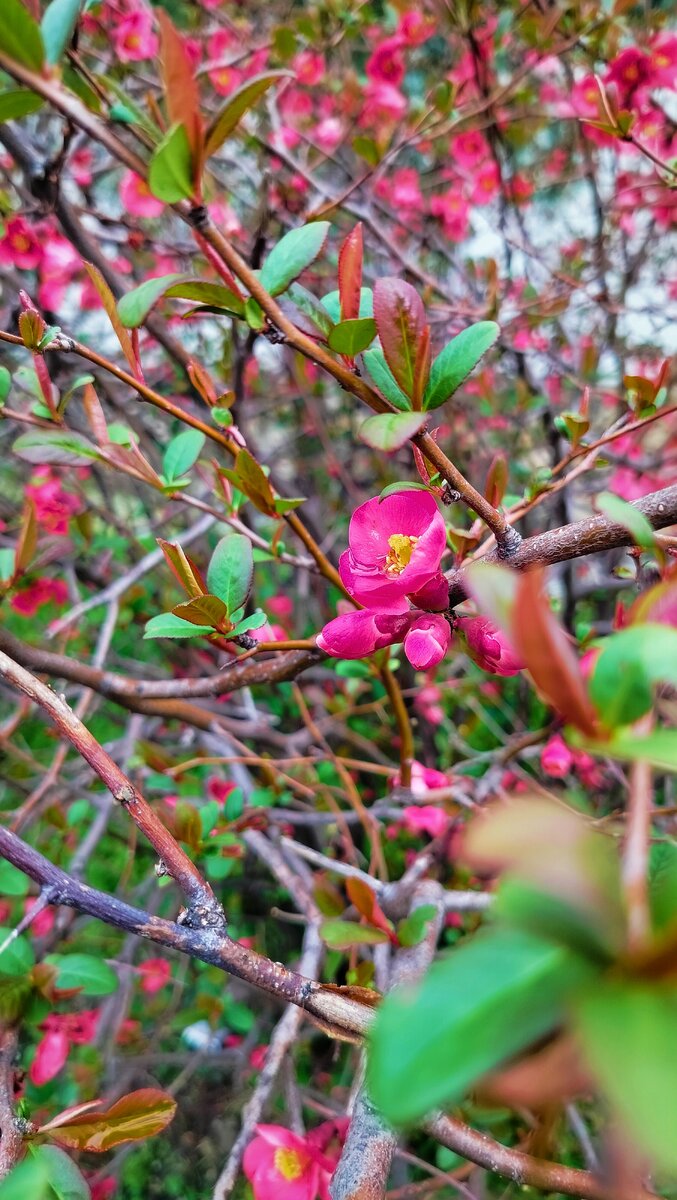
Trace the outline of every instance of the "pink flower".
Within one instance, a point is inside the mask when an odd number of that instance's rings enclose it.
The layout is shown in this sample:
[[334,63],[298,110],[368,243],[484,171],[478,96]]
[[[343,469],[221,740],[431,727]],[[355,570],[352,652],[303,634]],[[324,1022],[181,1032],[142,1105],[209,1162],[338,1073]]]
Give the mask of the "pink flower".
[[421,806],[414,805],[403,808],[402,813],[405,828],[407,832],[416,835],[424,832],[434,839],[446,831],[449,819],[444,810],[433,805],[425,805]]
[[482,133],[478,130],[468,130],[456,136],[451,142],[451,157],[459,167],[472,167],[488,158],[488,146]]
[[317,144],[325,153],[329,154],[333,152],[341,141],[344,135],[344,129],[343,124],[338,117],[326,117],[317,125],[314,131],[314,139]]
[[440,725],[444,719],[444,710],[441,704],[442,696],[441,690],[436,685],[429,685],[419,690],[414,700],[414,706],[421,717],[431,725]]
[[159,40],[153,29],[153,15],[150,9],[143,7],[138,7],[121,21],[113,27],[113,41],[116,55],[121,62],[135,62],[157,57],[159,50]]
[[339,564],[341,579],[352,596],[361,603],[384,610],[401,613],[406,606],[404,596],[417,592],[438,575],[441,559],[446,546],[446,531],[444,521],[432,496],[418,491],[402,491],[386,497],[383,501],[373,498],[356,509],[351,518],[349,530],[349,550],[342,555]]
[[318,647],[331,656],[351,659],[364,657],[377,650],[403,640],[410,624],[410,612],[394,613],[366,609],[358,611],[352,611],[339,616],[326,625],[316,639]]
[[298,83],[311,87],[320,84],[323,80],[326,68],[325,60],[323,55],[309,50],[305,50],[296,55],[292,61],[292,67],[296,74]]
[[573,753],[565,743],[560,735],[556,734],[548,740],[542,751],[540,760],[543,771],[549,776],[555,778],[562,778],[568,774],[572,768],[574,761]]
[[65,536],[68,532],[68,522],[71,516],[82,511],[82,504],[78,497],[71,493],[63,491],[60,479],[52,476],[48,468],[38,473],[38,483],[26,485],[25,494],[32,499],[35,505],[37,520],[44,530],[57,536]]
[[253,1048],[249,1056],[249,1065],[256,1071],[261,1071],[265,1063],[268,1048],[268,1044],[261,1044]]
[[613,82],[617,85],[623,104],[631,101],[637,89],[648,84],[652,77],[651,60],[637,47],[629,47],[624,50],[612,61],[605,77],[605,82]]
[[437,665],[447,652],[451,638],[451,630],[448,622],[444,616],[437,614],[422,614],[414,620],[404,639],[404,652],[411,665],[418,670],[427,670]]
[[128,170],[122,178],[119,188],[119,194],[125,210],[130,213],[145,218],[155,218],[161,215],[164,209],[164,203],[153,196],[146,182],[134,172]]
[[243,1160],[243,1172],[251,1183],[255,1200],[270,1200],[274,1194],[276,1200],[315,1200],[319,1196],[323,1200],[329,1200],[328,1183],[338,1160],[338,1150],[329,1149],[329,1143],[344,1135],[346,1122],[326,1122],[305,1136],[298,1135],[281,1126],[261,1124],[256,1127],[257,1134],[246,1149]]
[[474,184],[471,197],[474,204],[483,205],[490,203],[498,193],[500,185],[499,169],[495,161],[489,159],[477,171],[474,176]]
[[150,958],[141,963],[136,970],[141,977],[141,991],[151,996],[161,990],[171,980],[171,967],[169,962],[161,958]]
[[677,35],[663,34],[654,41],[650,53],[651,80],[652,84],[662,87],[672,87],[677,81]]
[[463,241],[468,231],[469,214],[468,203],[457,190],[451,190],[445,194],[432,197],[430,204],[430,213],[441,221],[445,236],[454,241]]
[[[449,787],[450,779],[443,772],[427,767],[415,759],[412,764],[411,777],[411,792],[418,797],[424,797],[429,791]],[[392,778],[392,787],[398,787],[402,785],[399,773]]]
[[454,630],[462,636],[468,654],[478,666],[485,670],[504,676],[515,675],[524,668],[524,664],[519,658],[504,633],[496,628],[486,617],[462,617],[457,620]]
[[216,777],[211,777],[207,784],[207,789],[211,798],[221,803],[225,803],[228,797],[236,788],[236,784],[232,782],[223,780]]
[[433,35],[435,28],[435,22],[433,18],[426,16],[418,9],[414,9],[401,15],[398,26],[397,35],[408,45],[420,45]]
[[42,607],[49,603],[64,604],[68,598],[68,591],[66,583],[62,580],[55,580],[44,577],[38,577],[30,584],[28,588],[14,595],[11,600],[11,608],[25,616],[32,616]]
[[243,76],[239,70],[223,61],[226,56],[235,57],[234,51],[238,48],[236,39],[230,30],[222,29],[217,31],[210,37],[207,48],[208,60],[217,64],[214,68],[209,70],[208,77],[215,91],[222,95],[230,95],[239,85]]
[[406,114],[408,106],[407,99],[398,88],[389,83],[374,80],[369,82],[365,91],[365,103],[361,119],[361,124],[375,123],[381,120],[400,121]]
[[43,257],[43,248],[35,232],[21,216],[11,217],[5,222],[4,235],[0,240],[0,263],[7,265],[13,265],[23,270],[35,270],[40,264]]
[[53,1013],[49,1014],[39,1027],[44,1033],[29,1071],[29,1077],[36,1086],[42,1086],[56,1076],[63,1068],[67,1059],[71,1044],[88,1044],[94,1039],[100,1010],[85,1010],[78,1013],[60,1015]]
[[402,82],[405,74],[405,65],[402,51],[403,43],[402,38],[396,35],[384,40],[374,51],[367,61],[366,66],[366,73],[369,79],[375,82],[389,84],[396,87]]

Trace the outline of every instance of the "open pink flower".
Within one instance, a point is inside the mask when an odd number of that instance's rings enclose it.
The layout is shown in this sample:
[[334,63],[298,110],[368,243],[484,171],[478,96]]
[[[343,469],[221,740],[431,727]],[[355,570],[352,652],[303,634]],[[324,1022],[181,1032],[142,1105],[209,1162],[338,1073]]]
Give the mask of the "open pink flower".
[[159,41],[153,27],[153,15],[150,8],[140,7],[128,15],[113,28],[113,37],[116,56],[122,62],[142,61],[157,56],[159,49]]
[[457,620],[455,630],[463,639],[467,653],[479,667],[485,670],[504,676],[515,675],[523,669],[525,664],[521,661],[504,633],[495,627],[486,617],[464,617]]
[[350,594],[361,603],[385,611],[402,612],[406,606],[404,596],[419,591],[439,574],[440,562],[446,546],[446,533],[444,521],[432,496],[418,491],[402,491],[387,497],[382,501],[375,497],[356,509],[351,519],[349,530],[349,550],[340,557],[339,570],[342,580]]
[[323,1200],[329,1200],[329,1180],[338,1160],[338,1145],[335,1151],[329,1149],[330,1143],[343,1135],[346,1122],[326,1122],[305,1136],[298,1135],[281,1126],[261,1124],[256,1127],[256,1135],[245,1151],[243,1162],[244,1173],[251,1183],[255,1200],[271,1200],[272,1195],[278,1200],[315,1200],[319,1196]]
[[402,815],[406,831],[414,836],[420,833],[425,833],[434,838],[440,836],[447,828],[449,821],[449,816],[444,810],[433,805],[413,805],[403,808]]
[[127,171],[120,182],[119,191],[120,198],[126,211],[134,215],[146,218],[155,218],[161,215],[164,209],[164,203],[153,196],[146,182],[133,171]]

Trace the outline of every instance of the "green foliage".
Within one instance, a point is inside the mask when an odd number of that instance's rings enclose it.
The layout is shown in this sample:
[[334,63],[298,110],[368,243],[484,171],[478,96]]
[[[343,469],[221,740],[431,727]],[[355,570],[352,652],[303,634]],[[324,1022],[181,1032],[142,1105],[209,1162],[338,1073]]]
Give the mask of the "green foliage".
[[590,695],[606,725],[612,728],[633,723],[651,708],[654,687],[660,682],[677,684],[677,630],[663,625],[649,623],[629,627],[617,632],[605,640],[596,659],[590,683]]
[[364,352],[362,360],[367,371],[376,386],[387,400],[400,411],[408,411],[411,407],[410,401],[399,386],[385,359],[383,351],[379,348],[374,348]]
[[208,569],[207,578],[208,586],[223,602],[229,617],[245,604],[252,586],[253,576],[253,560],[251,542],[243,535],[232,533],[221,539],[212,556]]
[[212,626],[191,624],[187,621],[176,616],[172,613],[161,613],[149,619],[145,625],[144,639],[165,638],[190,638],[213,633]]
[[318,256],[321,252],[327,239],[330,227],[327,221],[319,221],[290,231],[274,246],[263,265],[260,276],[261,284],[273,297],[285,291]]
[[84,996],[104,996],[112,994],[118,988],[118,978],[116,972],[104,961],[92,955],[81,953],[70,953],[62,955],[53,954],[46,957],[45,961],[55,967],[57,971],[56,986],[61,990],[79,989]]
[[170,290],[172,286],[185,278],[180,274],[175,273],[147,280],[136,288],[126,294],[118,303],[118,314],[123,325],[127,328],[137,328],[142,324],[150,311],[160,298]]
[[[42,98],[35,93],[27,89],[10,89],[0,93],[0,124],[26,116],[38,110],[43,104]],[[1,371],[6,372],[4,366]]]
[[367,419],[360,427],[360,438],[374,449],[386,452],[391,452],[400,448],[426,424],[426,414],[418,412],[403,412],[377,414]]
[[168,204],[173,204],[191,197],[194,192],[192,155],[187,131],[183,124],[177,124],[170,129],[154,151],[149,165],[148,183],[150,190],[154,196]]
[[631,504],[610,492],[603,492],[596,497],[595,504],[597,509],[612,521],[619,524],[628,530],[637,546],[646,550],[652,550],[655,545],[655,536],[652,526],[646,517]]
[[167,484],[175,483],[195,464],[203,448],[205,441],[205,435],[197,429],[186,429],[171,440],[164,453],[162,463],[163,474]]
[[41,70],[45,56],[45,49],[39,25],[31,16],[21,0],[3,0],[0,10],[0,50],[12,60],[35,70]]
[[376,324],[373,318],[357,318],[339,322],[330,332],[328,338],[329,347],[336,352],[352,357],[364,350],[370,345],[376,335]]
[[45,50],[46,61],[51,65],[58,63],[69,43],[75,29],[80,12],[82,0],[51,0],[44,12],[41,24],[41,29]]
[[553,942],[517,930],[495,928],[467,940],[433,966],[420,986],[400,989],[387,997],[380,1008],[371,1034],[368,1076],[371,1096],[388,1120],[400,1125],[417,1119],[438,1105],[458,1103],[477,1079],[559,1025],[572,992],[590,975],[590,968],[583,960]]
[[462,384],[500,335],[500,328],[495,322],[485,321],[468,327],[449,342],[435,359],[431,368],[429,380],[424,394],[423,407],[428,410],[437,408],[447,401]]
[[249,80],[230,96],[220,111],[213,119],[206,132],[205,154],[207,158],[216,152],[235,129],[242,118],[274,84],[291,76],[289,71],[271,71]]

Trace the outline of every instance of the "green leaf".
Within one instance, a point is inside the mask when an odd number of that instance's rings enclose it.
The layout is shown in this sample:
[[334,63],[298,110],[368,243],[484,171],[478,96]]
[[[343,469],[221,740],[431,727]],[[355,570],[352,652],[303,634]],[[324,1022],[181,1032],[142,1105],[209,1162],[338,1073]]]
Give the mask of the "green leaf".
[[165,291],[167,296],[202,302],[212,308],[219,309],[238,316],[243,316],[245,307],[245,301],[224,285],[205,281],[189,279],[171,286]]
[[192,467],[199,457],[205,442],[205,435],[197,429],[186,429],[171,440],[164,453],[162,462],[163,472],[168,481],[178,479]]
[[0,975],[0,1021],[7,1023],[15,1023],[24,1011],[33,993],[32,985],[25,975]]
[[336,950],[343,950],[359,945],[372,945],[385,943],[390,940],[387,932],[370,925],[360,925],[353,922],[336,919],[329,919],[321,923],[320,930],[320,936],[327,946]]
[[37,71],[41,70],[45,56],[44,45],[39,25],[31,16],[21,0],[2,0],[0,7],[0,50],[12,60]]
[[311,292],[298,283],[292,283],[288,289],[286,295],[288,300],[309,319],[313,326],[327,338],[334,327],[334,322],[322,302],[317,299]]
[[[36,93],[27,89],[13,89],[0,93],[0,124],[10,120],[17,119],[30,114],[38,110],[45,101]],[[5,371],[6,367],[1,369]]]
[[258,332],[265,328],[267,320],[266,316],[259,302],[253,297],[248,297],[245,302],[244,311],[244,315],[247,322],[251,329]]
[[644,761],[660,770],[671,772],[677,771],[677,732],[673,729],[658,729],[645,736],[639,737],[631,730],[617,730],[610,739],[598,742],[583,739],[573,731],[567,730],[567,739],[580,748],[604,758],[616,758],[622,761]]
[[5,860],[0,860],[0,895],[5,896],[25,896],[29,889],[29,880],[27,876],[12,864]]
[[659,683],[677,684],[677,630],[666,625],[649,623],[627,627],[605,638],[595,664],[589,687],[590,696],[606,727],[631,724],[649,710],[652,704],[654,686]]
[[376,324],[373,318],[359,318],[346,320],[334,326],[328,337],[329,348],[334,351],[353,358],[369,346],[376,335]]
[[283,515],[298,508],[302,504],[306,502],[306,497],[276,497],[273,502],[276,514]]
[[636,545],[645,550],[652,550],[656,544],[654,530],[645,515],[634,506],[611,492],[603,492],[596,497],[595,507],[613,522],[620,525],[628,531]]
[[150,311],[160,298],[168,292],[177,281],[186,279],[182,274],[173,273],[168,275],[149,279],[122,297],[118,302],[117,309],[122,324],[127,328],[135,328],[141,325]]
[[673,1052],[677,1034],[677,991],[673,985],[647,985],[610,979],[601,983],[582,998],[576,1009],[577,1030],[589,1065],[627,1132],[655,1166],[672,1173],[677,1171],[677,1057]]
[[329,222],[319,221],[292,230],[283,237],[272,250],[264,262],[260,276],[261,285],[273,296],[281,294],[321,253],[329,232]]
[[375,348],[365,351],[362,360],[364,365],[373,382],[387,400],[400,411],[411,411],[411,402],[400,388],[385,360],[384,352],[379,348]]
[[379,495],[379,500],[383,500],[388,496],[402,491],[419,490],[426,492],[430,491],[429,486],[420,482],[406,481],[400,481],[391,484],[384,488]]
[[[30,1146],[28,1152],[34,1164],[38,1163],[38,1169],[44,1171],[50,1190],[47,1194],[51,1200],[92,1200],[89,1187],[81,1172],[68,1154],[56,1146],[40,1145]],[[30,1196],[30,1200],[34,1200],[33,1193],[26,1193],[24,1197]],[[5,1198],[0,1195],[0,1200]]]
[[424,395],[423,406],[425,410],[435,409],[444,403],[459,387],[500,335],[500,328],[495,322],[485,321],[470,326],[455,337],[444,348],[433,362],[428,383]]
[[229,616],[245,603],[251,589],[253,578],[253,560],[251,543],[247,537],[241,534],[231,533],[221,539],[215,549],[208,567],[207,580],[210,590],[224,602]]
[[6,583],[11,580],[14,574],[16,566],[15,561],[15,549],[11,547],[2,547],[0,550],[0,583]]
[[464,941],[432,967],[420,986],[399,989],[386,997],[377,1014],[372,1032],[368,1069],[370,1096],[387,1120],[397,1124],[411,1122],[442,1103],[449,1105],[459,1102],[477,1080],[540,1037],[556,1028],[563,1017],[565,1004],[573,990],[589,976],[590,968],[560,945],[521,932],[496,928]]
[[171,128],[155,150],[150,161],[148,179],[148,186],[153,195],[168,204],[191,198],[194,191],[192,155],[187,131],[182,123]]
[[213,633],[212,626],[197,626],[179,618],[172,613],[161,613],[153,617],[146,623],[144,635],[144,639],[149,639],[162,637],[173,638],[190,638]]
[[386,452],[391,452],[401,447],[425,425],[427,417],[424,412],[406,412],[377,414],[367,419],[360,428],[359,433],[360,439],[373,448]]
[[267,621],[267,616],[262,610],[258,610],[239,621],[230,633],[226,635],[229,639],[235,637],[252,629],[256,629],[262,627]]
[[[329,314],[333,323],[339,323],[341,311],[340,291],[336,289],[325,295],[320,302]],[[373,290],[369,287],[363,286],[360,291],[359,319],[373,318]]]
[[54,65],[58,63],[71,39],[77,23],[81,7],[81,0],[51,0],[42,16],[41,29],[47,63]]
[[72,466],[87,465],[92,461],[100,460],[101,456],[97,448],[84,436],[72,431],[39,429],[22,435],[14,442],[12,449],[21,458],[28,462],[42,465],[47,464],[72,465]]
[[47,1166],[46,1162],[34,1157],[35,1149],[25,1159],[12,1169],[8,1175],[0,1182],[0,1200],[47,1200],[53,1200],[53,1194],[50,1189]]
[[223,107],[210,124],[206,132],[205,159],[216,152],[237,126],[242,117],[265,93],[275,83],[286,78],[293,78],[293,73],[283,70],[275,70],[253,77],[231,95]]
[[57,968],[56,987],[61,990],[80,988],[83,996],[102,996],[109,995],[116,991],[119,985],[118,977],[114,970],[103,960],[91,955],[79,953],[47,955],[45,961]]
[[3,406],[10,392],[12,384],[12,378],[8,369],[4,366],[0,366],[0,407]]
[[428,924],[436,916],[436,909],[433,904],[419,906],[415,909],[404,919],[397,924],[397,937],[401,946],[411,947],[420,943],[425,935]]
[[[0,953],[0,975],[25,975],[29,973],[35,964],[35,957],[31,943],[25,936],[19,935],[6,945],[5,949]],[[0,927],[0,946],[4,943],[13,931],[7,927]]]

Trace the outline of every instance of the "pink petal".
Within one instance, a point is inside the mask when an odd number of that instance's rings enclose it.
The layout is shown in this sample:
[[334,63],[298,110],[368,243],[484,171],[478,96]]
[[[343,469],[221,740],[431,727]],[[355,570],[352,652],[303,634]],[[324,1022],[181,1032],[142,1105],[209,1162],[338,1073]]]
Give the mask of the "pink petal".
[[444,612],[449,606],[449,585],[442,572],[432,577],[419,591],[409,596],[410,601],[415,607],[429,611]]
[[436,614],[420,615],[411,626],[404,640],[405,655],[413,667],[418,670],[426,670],[440,663],[448,648],[451,638],[451,631],[448,623],[444,617]]
[[328,623],[317,637],[316,644],[330,656],[352,659],[360,658],[370,654],[375,650],[395,643],[402,640],[410,622],[410,613],[400,614],[366,609],[345,614],[336,618]]

